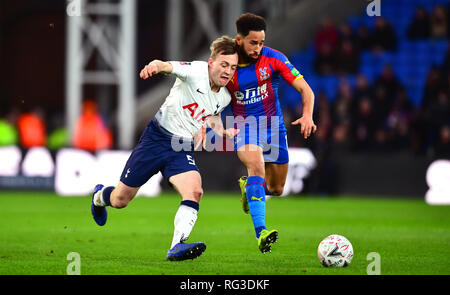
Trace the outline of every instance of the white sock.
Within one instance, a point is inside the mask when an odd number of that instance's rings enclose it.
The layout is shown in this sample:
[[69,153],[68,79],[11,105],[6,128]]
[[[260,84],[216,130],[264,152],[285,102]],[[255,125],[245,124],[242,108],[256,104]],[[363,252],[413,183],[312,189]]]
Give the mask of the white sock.
[[174,223],[174,228],[175,226],[174,233],[172,243],[170,248],[172,248],[177,244],[186,240],[187,240],[194,226],[197,219],[197,210],[191,207],[184,205],[180,205],[178,210],[175,216]]
[[101,190],[94,194],[93,201],[95,206],[99,206],[102,207],[106,206],[105,202],[103,200],[102,194],[105,187],[101,189]]

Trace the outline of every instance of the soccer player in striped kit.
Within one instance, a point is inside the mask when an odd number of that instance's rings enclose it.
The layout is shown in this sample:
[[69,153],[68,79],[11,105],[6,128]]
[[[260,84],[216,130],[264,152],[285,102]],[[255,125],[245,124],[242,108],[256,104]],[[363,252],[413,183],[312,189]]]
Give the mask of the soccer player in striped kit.
[[264,18],[250,13],[245,13],[236,20],[237,34],[235,40],[239,47],[239,63],[237,69],[227,87],[231,94],[235,128],[240,129],[240,133],[234,138],[234,147],[239,159],[247,168],[248,176],[243,176],[239,181],[242,193],[241,200],[244,212],[251,214],[259,249],[263,253],[271,251],[271,244],[277,241],[278,235],[278,230],[267,230],[265,223],[265,195],[282,195],[287,175],[289,158],[288,156],[286,130],[278,98],[278,87],[281,77],[302,95],[303,111],[302,117],[290,123],[294,125],[300,125],[300,130],[306,140],[317,128],[313,121],[314,93],[297,69],[291,64],[285,55],[278,51],[264,45],[266,26]]

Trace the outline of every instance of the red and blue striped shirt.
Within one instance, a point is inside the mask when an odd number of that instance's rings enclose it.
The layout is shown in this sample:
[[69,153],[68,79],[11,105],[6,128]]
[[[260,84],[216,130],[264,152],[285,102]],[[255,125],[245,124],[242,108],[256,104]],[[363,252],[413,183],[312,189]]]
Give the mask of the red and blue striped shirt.
[[296,68],[292,65],[284,54],[270,47],[264,46],[256,63],[252,64],[239,65],[227,87],[231,94],[233,115],[236,117],[241,115],[244,119],[251,115],[257,117],[264,116],[268,117],[278,116],[284,129],[283,117],[278,98],[278,89],[281,77],[290,85],[294,80],[303,77]]

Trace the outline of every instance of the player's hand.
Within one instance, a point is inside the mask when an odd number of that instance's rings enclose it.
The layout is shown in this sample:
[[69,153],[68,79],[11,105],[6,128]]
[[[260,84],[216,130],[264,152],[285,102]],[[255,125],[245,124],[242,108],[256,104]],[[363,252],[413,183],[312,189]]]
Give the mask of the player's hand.
[[155,64],[151,63],[150,63],[144,67],[141,71],[140,74],[140,78],[144,79],[144,80],[148,78],[154,76],[152,75],[158,74],[159,70],[157,66]]
[[303,134],[305,139],[309,137],[311,134],[316,132],[317,128],[312,119],[312,118],[302,116],[304,117],[302,117],[291,123],[291,125],[300,125],[301,127],[301,134]]
[[227,128],[229,129],[224,130],[224,137],[226,137],[228,139],[233,139],[235,135],[236,136],[240,131],[240,129],[231,128]]
[[195,134],[193,138],[194,140],[194,150],[198,150],[201,145],[202,147],[202,148],[206,150],[206,126],[202,126],[202,128]]

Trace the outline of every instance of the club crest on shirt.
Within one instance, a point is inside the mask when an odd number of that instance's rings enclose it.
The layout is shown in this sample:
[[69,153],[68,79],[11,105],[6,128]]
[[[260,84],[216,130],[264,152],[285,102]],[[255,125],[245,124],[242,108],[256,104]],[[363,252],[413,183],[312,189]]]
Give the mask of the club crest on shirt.
[[268,73],[267,72],[267,67],[263,67],[265,68],[259,68],[260,76],[260,80],[262,81],[266,80],[270,78],[270,74]]

